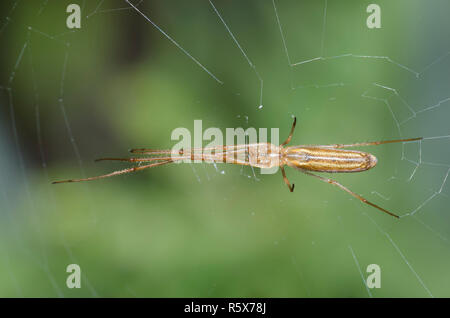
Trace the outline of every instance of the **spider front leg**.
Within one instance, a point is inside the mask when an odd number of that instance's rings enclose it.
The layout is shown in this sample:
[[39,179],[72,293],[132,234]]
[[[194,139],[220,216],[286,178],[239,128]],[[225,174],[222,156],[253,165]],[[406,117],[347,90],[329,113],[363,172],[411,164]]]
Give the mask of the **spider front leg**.
[[294,191],[295,184],[292,184],[292,186],[287,178],[284,167],[280,167],[282,173],[283,179],[286,184],[288,187],[291,193],[292,192]]
[[294,117],[294,121],[289,135],[287,139],[281,144],[281,146],[285,146],[286,145],[291,141],[296,124],[296,117]]

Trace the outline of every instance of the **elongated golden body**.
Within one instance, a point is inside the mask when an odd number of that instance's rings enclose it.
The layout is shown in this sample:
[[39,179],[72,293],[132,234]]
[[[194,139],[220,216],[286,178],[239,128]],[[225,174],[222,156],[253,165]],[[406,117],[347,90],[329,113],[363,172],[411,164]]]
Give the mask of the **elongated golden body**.
[[282,159],[284,163],[289,166],[317,172],[329,172],[333,173],[342,172],[358,172],[367,170],[375,166],[377,162],[376,157],[369,153],[359,151],[317,147],[300,147],[291,147],[285,148]]
[[277,146],[270,143],[259,143],[233,146],[223,146],[207,151],[204,149],[187,149],[177,156],[172,155],[171,159],[175,161],[180,160],[192,160],[211,162],[218,162],[243,165],[248,165],[259,168],[269,168],[286,165],[291,167],[310,171],[335,173],[344,172],[359,172],[367,170],[375,166],[377,162],[376,157],[369,153],[360,151],[339,149],[329,146],[297,146],[287,147]]
[[284,181],[292,193],[295,185],[291,184],[287,178],[284,167],[287,166],[295,168],[307,175],[336,186],[364,203],[376,208],[385,213],[398,218],[399,216],[369,201],[332,179],[320,176],[311,172],[345,173],[365,171],[374,167],[377,163],[376,157],[370,153],[359,151],[342,149],[347,147],[369,146],[393,143],[419,141],[423,139],[421,137],[415,138],[366,142],[347,144],[315,145],[305,145],[285,147],[291,140],[296,124],[295,118],[288,138],[279,146],[269,143],[261,143],[218,146],[207,148],[200,148],[173,150],[160,150],[143,148],[130,150],[130,152],[149,156],[138,158],[104,158],[96,160],[110,160],[123,161],[143,164],[94,177],[56,181],[52,183],[64,183],[96,180],[138,171],[177,162],[190,161],[217,163],[219,162],[263,168],[280,167]]

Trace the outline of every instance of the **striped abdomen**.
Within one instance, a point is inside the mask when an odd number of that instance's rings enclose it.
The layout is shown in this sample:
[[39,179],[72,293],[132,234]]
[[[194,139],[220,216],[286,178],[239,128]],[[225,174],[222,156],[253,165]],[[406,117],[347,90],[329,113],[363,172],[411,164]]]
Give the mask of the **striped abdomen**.
[[290,147],[285,149],[283,158],[286,165],[312,171],[323,172],[358,172],[367,170],[375,166],[377,162],[376,157],[369,153],[358,151],[316,147]]

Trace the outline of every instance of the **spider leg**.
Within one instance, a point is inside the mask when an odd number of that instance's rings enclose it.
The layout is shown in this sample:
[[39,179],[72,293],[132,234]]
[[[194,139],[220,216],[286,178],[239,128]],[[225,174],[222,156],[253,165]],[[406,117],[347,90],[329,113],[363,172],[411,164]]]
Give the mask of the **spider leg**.
[[[161,157],[135,158],[101,158],[95,159],[95,162],[104,161],[114,161],[133,162],[142,162],[161,161],[173,160],[180,159],[177,157],[175,158],[162,156]],[[188,159],[188,157],[184,158],[179,157],[182,159]]]
[[[179,154],[188,153],[201,153],[205,151],[213,151],[220,152],[236,150],[244,148],[250,145],[246,144],[242,144],[244,145],[228,145],[212,147],[198,148],[181,149],[179,150]],[[130,154],[131,153],[152,154],[171,154],[174,150],[162,149],[137,148],[133,148],[135,149],[129,149]]]
[[340,188],[348,193],[362,202],[367,204],[380,210],[381,211],[397,218],[399,218],[399,216],[391,212],[386,210],[375,204],[367,200],[361,196],[355,193],[339,183],[337,181],[317,175],[304,170],[305,169],[298,169],[302,172],[308,175],[312,176],[330,184],[332,184]]
[[284,166],[280,167],[282,173],[283,179],[286,184],[288,187],[291,193],[292,192],[294,191],[295,184],[292,184],[292,186],[287,178],[284,167],[282,167]]
[[167,160],[165,161],[159,162],[141,166],[133,167],[121,170],[115,171],[111,173],[99,176],[86,178],[78,179],[72,179],[52,182],[52,184],[66,183],[75,182],[85,181],[89,181],[106,178],[114,176],[133,172],[146,169],[149,168],[164,165],[173,162],[172,160]]
[[[112,157],[100,158],[95,160],[96,162],[101,161],[111,161],[134,162],[144,162],[165,161],[169,160],[173,161],[190,160],[198,160],[206,162],[222,162],[227,163],[246,164],[250,164],[247,162],[243,162],[243,160],[239,160],[236,156],[245,155],[247,146],[245,145],[237,145],[239,146],[227,147],[222,149],[216,148],[204,148],[198,150],[215,150],[219,149],[220,152],[213,154],[199,152],[193,152],[192,149],[184,150],[180,150],[180,154],[177,156],[160,156],[161,152],[155,153],[147,152],[144,154],[149,154],[153,156],[148,157],[134,158],[136,157],[126,158],[118,158]],[[230,149],[228,150],[222,150],[224,149]]]
[[133,149],[129,149],[129,152],[132,153],[152,154],[171,154],[172,151],[171,150],[163,149],[155,149],[139,148],[135,148]]
[[292,127],[290,133],[288,137],[281,145],[281,146],[285,146],[286,145],[291,141],[296,124],[296,117],[294,117],[294,119]]
[[407,142],[422,140],[423,138],[424,137],[420,137],[416,138],[403,139],[393,140],[387,140],[381,141],[367,142],[348,144],[339,144],[321,145],[317,147],[330,148],[336,148],[334,149],[341,148],[355,147],[364,146],[368,146],[386,144],[390,143]]

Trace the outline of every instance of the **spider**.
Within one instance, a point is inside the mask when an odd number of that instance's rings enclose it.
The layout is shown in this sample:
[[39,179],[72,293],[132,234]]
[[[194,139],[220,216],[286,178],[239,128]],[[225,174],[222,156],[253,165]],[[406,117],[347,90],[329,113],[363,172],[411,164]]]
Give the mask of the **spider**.
[[88,178],[63,180],[53,182],[53,184],[96,180],[164,165],[178,161],[197,160],[208,162],[220,162],[264,168],[280,167],[283,179],[290,191],[294,192],[294,184],[290,183],[286,175],[285,166],[294,168],[307,175],[336,186],[345,191],[362,202],[394,217],[399,218],[399,216],[367,200],[336,181],[316,174],[314,172],[340,173],[361,172],[373,168],[377,163],[377,158],[370,153],[354,150],[348,150],[343,148],[377,145],[392,143],[417,141],[423,139],[422,137],[416,138],[378,141],[347,144],[313,145],[286,146],[291,141],[296,125],[296,117],[294,119],[291,130],[287,139],[279,146],[269,143],[259,143],[219,146],[207,148],[201,148],[183,149],[175,153],[171,150],[160,150],[143,148],[130,150],[132,154],[148,155],[148,157],[122,158],[102,158],[95,161],[111,160],[122,161],[144,164],[102,175]]

